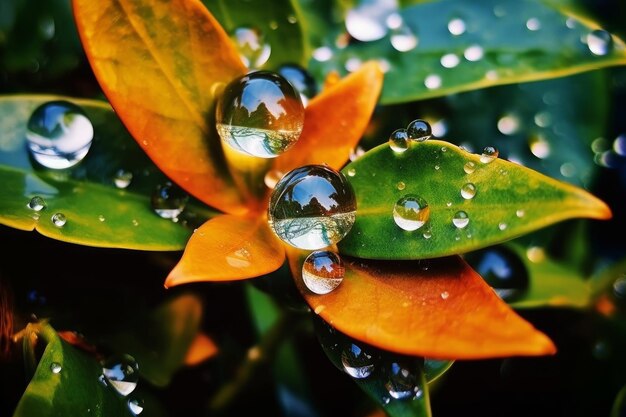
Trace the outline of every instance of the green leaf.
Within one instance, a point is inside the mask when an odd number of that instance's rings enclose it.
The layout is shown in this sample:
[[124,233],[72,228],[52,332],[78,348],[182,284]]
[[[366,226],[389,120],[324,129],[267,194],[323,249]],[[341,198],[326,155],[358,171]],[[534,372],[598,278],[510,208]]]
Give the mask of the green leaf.
[[[558,77],[609,66],[626,64],[626,50],[621,39],[613,36],[613,46],[606,55],[593,54],[586,44],[588,34],[599,26],[595,23],[575,16],[564,10],[558,10],[539,1],[529,0],[489,0],[478,2],[468,2],[461,0],[442,0],[413,5],[400,11],[404,24],[418,38],[417,47],[405,52],[399,52],[390,44],[392,33],[379,40],[365,43],[354,42],[343,48],[335,47],[335,40],[345,29],[339,25],[326,36],[326,45],[333,48],[332,58],[324,62],[312,61],[311,68],[320,79],[332,69],[344,73],[346,64],[373,59],[384,61],[388,67],[381,101],[386,104],[413,101],[497,85]],[[448,31],[448,22],[456,17],[465,21],[465,32],[455,36]],[[453,53],[460,62],[450,69],[441,64],[442,56]]]
[[258,29],[271,49],[271,53],[268,62],[262,66],[268,68],[276,68],[283,63],[296,63],[304,66],[309,55],[308,44],[303,33],[303,20],[299,8],[291,0],[283,0],[268,2],[260,0],[203,0],[203,2],[227,31],[231,34],[236,28],[247,27]]
[[[93,246],[151,250],[179,250],[183,248],[192,232],[191,228],[161,218],[151,209],[150,198],[156,186],[168,180],[151,162],[126,131],[109,106],[104,102],[49,96],[11,96],[0,98],[0,180],[4,186],[0,190],[0,223],[21,230],[36,230],[45,236],[64,241]],[[88,154],[82,162],[72,168],[64,170],[45,169],[31,159],[25,141],[25,133],[27,122],[33,110],[42,103],[59,99],[68,100],[82,107],[94,125],[95,138]],[[209,216],[210,212],[196,204],[189,207],[181,218],[186,218],[195,225]],[[125,189],[117,188],[114,183],[115,176],[120,169],[133,174],[131,184]],[[33,196],[43,197],[47,207],[39,212],[29,209],[27,205]],[[68,222],[62,227],[56,227],[51,220],[52,215],[59,212],[65,214]]]
[[619,392],[616,398],[612,408],[610,417],[622,417],[626,416],[626,386],[624,386]]
[[[424,259],[462,253],[499,243],[568,218],[581,217],[604,219],[611,217],[610,210],[604,203],[585,191],[550,178],[517,164],[497,158],[489,163],[483,163],[478,155],[471,154],[447,142],[436,140],[411,143],[409,150],[399,154],[394,153],[388,145],[380,145],[343,169],[355,191],[357,202],[356,222],[348,235],[339,244],[340,252],[351,256],[374,259]],[[403,230],[395,223],[393,213],[395,203],[406,195],[417,195],[428,204],[429,219],[422,228],[411,232]],[[466,228],[456,228],[452,220],[462,210],[470,218]],[[461,188],[472,183],[476,189],[475,196],[470,199],[462,198]],[[464,168],[469,161],[475,169],[469,175]]]

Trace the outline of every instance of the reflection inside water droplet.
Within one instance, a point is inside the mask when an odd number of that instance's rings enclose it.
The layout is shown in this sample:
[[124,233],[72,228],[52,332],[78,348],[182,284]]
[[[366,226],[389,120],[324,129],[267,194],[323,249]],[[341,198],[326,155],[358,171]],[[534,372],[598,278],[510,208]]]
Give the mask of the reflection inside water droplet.
[[263,33],[260,29],[251,27],[240,27],[235,29],[231,35],[231,37],[239,52],[241,60],[245,66],[252,69],[259,68],[267,62],[271,54],[271,45],[265,41],[265,37]]
[[468,226],[470,220],[468,214],[464,211],[457,211],[453,217],[452,222],[455,227],[459,229],[462,229]]
[[473,199],[476,194],[477,190],[477,187],[472,183],[467,183],[462,186],[461,191],[461,195],[464,199],[468,200]]
[[376,360],[373,355],[369,353],[360,346],[354,343],[350,343],[342,352],[341,357],[341,361],[345,372],[354,378],[361,379],[369,377],[373,372],[375,368],[375,362]]
[[302,267],[302,277],[305,284],[308,289],[316,294],[325,294],[329,293],[338,287],[344,279],[345,271],[341,258],[333,252],[329,251],[315,251],[308,255]]
[[402,153],[409,149],[409,137],[406,129],[397,129],[390,135],[388,143],[391,149],[396,153]]
[[589,50],[595,55],[599,56],[603,56],[608,55],[611,51],[613,47],[613,41],[612,37],[610,33],[604,30],[596,29],[588,34],[586,39]]
[[133,173],[129,171],[126,171],[122,169],[119,169],[116,173],[114,177],[114,183],[116,187],[122,189],[127,188],[130,184],[133,178]]
[[51,362],[50,368],[51,372],[55,374],[59,374],[61,372],[62,368],[62,367],[59,363],[55,362],[53,362],[52,364]]
[[51,218],[52,223],[57,227],[62,227],[66,225],[67,220],[66,216],[62,213],[58,212],[60,213],[55,213]]
[[37,212],[38,212],[46,208],[46,203],[44,199],[40,196],[33,196],[27,205],[28,208]]
[[172,220],[178,218],[185,208],[189,198],[188,194],[179,187],[171,182],[167,181],[166,183],[157,185],[151,197],[151,205],[156,214],[163,218]]
[[467,174],[471,174],[475,171],[476,167],[476,164],[472,161],[468,161],[464,166],[464,172]]
[[108,383],[121,395],[126,396],[135,390],[139,379],[138,370],[139,368],[137,363],[132,356],[126,354],[119,356],[112,356],[105,360],[102,365],[102,371]]
[[408,194],[397,201],[394,206],[393,211],[393,218],[395,223],[402,229],[408,231],[413,231],[422,227],[429,220],[430,209],[425,199],[413,194]]
[[481,153],[480,157],[480,161],[485,164],[486,164],[490,163],[498,157],[499,153],[499,152],[496,148],[491,146],[488,146],[483,149],[482,155]]
[[129,410],[132,414],[136,416],[142,413],[144,409],[144,400],[140,398],[133,398],[129,399],[127,404]]
[[400,360],[392,362],[386,367],[387,380],[385,386],[390,396],[398,400],[402,400],[421,397],[423,393],[420,384],[420,370],[419,365],[412,360],[408,359],[406,360]]
[[406,130],[408,135],[409,139],[414,140],[419,142],[424,141],[430,138],[432,134],[432,129],[430,125],[427,121],[420,119],[416,119],[409,123]]

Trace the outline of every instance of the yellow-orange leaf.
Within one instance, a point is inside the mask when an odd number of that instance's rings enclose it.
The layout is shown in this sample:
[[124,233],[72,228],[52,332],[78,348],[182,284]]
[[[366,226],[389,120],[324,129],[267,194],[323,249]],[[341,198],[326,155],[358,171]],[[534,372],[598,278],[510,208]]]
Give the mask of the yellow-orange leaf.
[[341,168],[349,158],[350,151],[356,146],[366,129],[381,91],[383,82],[383,74],[377,62],[370,62],[365,64],[358,70],[332,85],[310,101],[305,111],[305,119],[303,131],[297,143],[290,149],[282,155],[276,158],[275,169],[284,173],[303,165],[325,163],[336,169]]
[[476,359],[525,355],[543,355],[555,353],[556,349],[550,339],[519,316],[458,256],[422,261],[374,261],[351,258],[345,260],[346,276],[337,289],[327,295],[316,295],[307,289],[301,279],[302,255],[294,251],[289,251],[290,263],[298,288],[314,311],[338,330],[352,337],[380,348],[405,354],[443,359]]
[[208,221],[195,231],[188,243],[181,259],[166,279],[165,286],[170,287],[186,283],[208,281],[230,281],[251,278],[273,272],[281,266],[285,258],[284,248],[282,244],[270,229],[264,216],[257,214],[257,218],[231,215],[223,215],[212,219]]
[[218,348],[214,341],[207,335],[203,333],[198,333],[192,342],[186,355],[184,361],[185,365],[192,366],[199,364],[218,354]]
[[160,169],[186,190],[209,205],[229,213],[241,213],[247,210],[228,173],[214,124],[214,104],[215,96],[223,84],[247,71],[223,29],[198,0],[175,0],[154,2],[149,0],[73,0],[74,13],[83,46],[101,87],[122,121],[136,140]]

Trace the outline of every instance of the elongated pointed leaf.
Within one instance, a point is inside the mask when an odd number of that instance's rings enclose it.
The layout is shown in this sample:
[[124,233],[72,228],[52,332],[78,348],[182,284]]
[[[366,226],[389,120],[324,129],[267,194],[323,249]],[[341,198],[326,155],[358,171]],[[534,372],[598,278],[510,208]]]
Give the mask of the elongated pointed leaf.
[[308,290],[301,279],[302,254],[290,250],[289,261],[298,287],[312,309],[331,325],[349,336],[385,350],[411,355],[443,359],[474,359],[523,355],[543,355],[555,353],[555,346],[546,336],[520,317],[496,295],[492,289],[459,256],[423,261],[387,262],[348,258],[344,259],[346,275],[343,281],[332,293],[317,295]]
[[335,48],[334,40],[345,30],[340,23],[326,38],[326,45],[333,47],[332,58],[321,62],[312,61],[312,67],[320,79],[330,70],[345,71],[347,64],[353,65],[354,60],[384,59],[389,67],[381,100],[384,104],[412,101],[496,85],[558,77],[608,66],[626,64],[626,52],[623,42],[615,36],[607,48],[602,47],[602,40],[590,39],[590,33],[599,27],[596,23],[578,18],[566,11],[553,8],[544,2],[531,0],[490,0],[478,2],[468,2],[461,0],[442,0],[413,5],[398,11],[403,21],[397,29],[391,29],[383,39],[371,42],[354,42],[343,48]]
[[246,209],[226,169],[214,121],[214,102],[221,85],[246,72],[238,55],[223,29],[198,0],[178,0],[163,2],[144,0],[110,0],[95,2],[88,0],[73,0],[74,12],[82,43],[99,83],[119,116],[135,139],[163,172],[189,192],[211,206],[227,212],[244,212]]
[[268,227],[265,217],[260,215],[256,218],[231,215],[223,215],[212,219],[196,230],[190,239],[181,260],[170,273],[165,282],[166,288],[186,283],[208,281],[230,281],[250,278],[273,272],[281,266],[285,258],[283,245]]
[[[45,235],[59,240],[92,246],[125,248],[147,250],[182,250],[191,234],[191,229],[160,217],[151,209],[150,200],[156,186],[168,180],[145,155],[128,134],[110,107],[104,102],[92,100],[80,100],[55,96],[27,96],[8,96],[0,99],[0,181],[3,185],[0,189],[0,224],[23,230],[36,230]],[[59,99],[68,100],[80,106],[84,110],[94,126],[95,136],[94,141],[85,159],[72,168],[64,170],[44,169],[30,157],[25,136],[28,119],[35,108],[46,102]],[[203,219],[210,215],[209,211],[190,204],[186,211],[190,217]],[[126,188],[118,188],[115,184],[117,173],[121,170],[133,176]],[[27,207],[34,196],[44,197],[46,207],[39,212]],[[66,216],[68,222],[62,227],[56,227],[50,217],[59,212]]]
[[[609,208],[601,201],[582,189],[555,180],[517,164],[497,158],[489,163],[482,163],[478,155],[469,153],[449,143],[437,140],[414,143],[408,150],[398,155],[387,145],[381,145],[347,166],[343,170],[355,190],[357,201],[356,221],[351,231],[339,245],[340,252],[353,256],[376,259],[423,259],[462,253],[505,241],[523,234],[569,218],[582,217],[605,219],[611,216]],[[394,219],[394,205],[407,195],[419,196],[428,206],[428,216],[423,227],[410,232],[400,228]],[[460,211],[465,212],[469,221],[465,227],[456,227],[453,221]],[[474,198],[463,197],[462,191],[470,183],[475,190],[465,190]],[[474,164],[467,174],[464,168],[467,163]]]

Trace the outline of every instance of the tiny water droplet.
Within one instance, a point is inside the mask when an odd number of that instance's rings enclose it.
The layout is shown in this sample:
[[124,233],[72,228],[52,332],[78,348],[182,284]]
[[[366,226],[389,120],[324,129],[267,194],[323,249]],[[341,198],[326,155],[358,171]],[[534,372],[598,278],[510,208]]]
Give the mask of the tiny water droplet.
[[271,45],[265,41],[265,37],[263,33],[260,29],[251,27],[239,27],[234,30],[231,35],[232,40],[236,46],[240,55],[241,60],[246,67],[253,68],[259,68],[267,62],[271,54]]
[[403,24],[399,27],[391,30],[391,35],[390,40],[392,47],[396,50],[400,52],[405,52],[409,51],[413,49],[418,45],[419,41],[418,37],[415,34],[406,24]]
[[520,218],[524,217],[525,213],[526,212],[522,209],[518,209],[517,211],[516,209],[516,215],[519,219]]
[[444,55],[443,55],[440,60],[441,65],[445,68],[453,68],[457,66],[460,62],[460,60],[459,56],[453,53],[449,53]]
[[467,183],[462,186],[460,193],[461,192],[462,197],[467,200],[473,199],[476,194],[477,190],[477,187],[472,183]]
[[62,213],[58,212],[60,213],[55,213],[51,218],[51,220],[56,227],[62,227],[66,224],[67,220],[66,216]]
[[349,168],[347,172],[347,173],[349,177],[354,177],[356,174],[356,172],[355,168]]
[[397,5],[395,1],[379,0],[367,0],[359,2],[357,6],[348,11],[345,18],[345,24],[347,32],[354,38],[363,42],[369,42],[381,39],[387,34],[388,28],[386,24],[387,18],[393,13],[397,11]]
[[472,161],[468,161],[464,166],[463,168],[465,173],[468,174],[472,174],[474,171],[475,173],[476,165],[473,161]]
[[451,34],[456,36],[461,35],[466,32],[466,26],[465,21],[459,18],[454,18],[449,21],[447,26],[448,30]]
[[465,259],[472,267],[496,292],[500,297],[506,301],[510,301],[522,295],[529,287],[529,276],[528,271],[524,263],[515,252],[504,246],[494,246],[489,248],[469,253],[465,255]]
[[341,356],[341,360],[344,370],[352,377],[358,379],[363,379],[368,377],[374,372],[376,359],[373,354],[369,353],[360,346],[351,342],[342,352]]
[[469,61],[474,62],[478,61],[483,58],[484,54],[484,49],[479,45],[472,45],[465,49],[463,56],[464,55],[465,59]]
[[269,26],[271,30],[275,30],[278,29],[279,25],[278,25],[277,21],[273,20],[269,22]]
[[468,225],[470,220],[468,214],[464,211],[460,211],[456,212],[452,220],[453,225],[457,228],[459,229],[463,229],[464,228]]
[[480,154],[480,161],[485,164],[491,163],[494,160],[498,157],[499,153],[499,152],[496,148],[491,146],[488,146],[483,149],[481,156]]
[[508,114],[503,116],[498,120],[497,125],[498,130],[503,134],[508,135],[512,135],[518,132],[520,126],[520,122],[519,118],[515,115],[512,114]]
[[408,133],[406,129],[397,129],[390,135],[389,140],[389,145],[392,150],[396,153],[402,153],[409,149],[409,138]]
[[349,157],[350,161],[354,162],[356,160],[365,154],[365,150],[360,146],[356,146],[358,147],[351,149]]
[[411,360],[397,360],[390,363],[386,368],[387,379],[385,386],[390,396],[395,399],[402,400],[421,396],[421,388],[419,382],[419,375],[420,369],[418,364]]
[[53,362],[52,364],[51,362],[50,368],[51,372],[55,374],[59,374],[61,372],[62,368],[62,367],[59,363],[55,362]]
[[33,196],[27,205],[28,208],[37,212],[41,211],[47,207],[45,200],[40,196]]
[[447,207],[451,207],[452,206],[452,202],[447,202],[446,205]]
[[432,233],[429,231],[427,231],[423,233],[423,238],[426,239],[430,239],[432,237]]
[[104,215],[100,214],[98,217],[98,219],[100,222],[104,222],[106,219]]
[[178,218],[185,208],[189,198],[188,194],[179,187],[171,182],[168,181],[163,184],[157,185],[151,197],[151,205],[156,214],[165,219],[173,219]]
[[586,39],[589,50],[595,55],[599,56],[603,56],[608,55],[611,51],[613,47],[613,41],[612,37],[610,33],[604,30],[600,29],[596,29],[589,33]]
[[507,227],[508,227],[506,223],[502,222],[498,224],[498,229],[502,231],[507,229]]
[[308,255],[302,267],[302,278],[307,288],[315,294],[327,294],[336,289],[342,282],[345,274],[345,270],[342,260],[336,253],[329,251],[315,251]]
[[430,125],[427,121],[420,119],[416,119],[409,123],[406,130],[410,140],[414,140],[419,142],[424,141],[430,138],[432,134],[432,129]]
[[133,398],[129,399],[127,404],[128,404],[129,411],[135,416],[141,414],[144,409],[144,400],[139,398]]
[[399,181],[396,186],[398,190],[400,190],[401,191],[405,189],[406,185],[404,182],[400,181]]
[[132,224],[132,225],[136,227],[136,226],[140,225],[139,224],[138,220],[134,219],[133,218],[131,222]]
[[529,18],[526,22],[526,26],[528,30],[533,31],[537,31],[541,29],[541,22],[538,18],[534,17],[531,17],[533,18]]
[[331,48],[327,46],[321,46],[323,47],[316,48],[313,52],[313,57],[316,61],[321,62],[325,62],[330,60],[333,56],[333,52]]
[[429,89],[436,89],[442,86],[442,80],[440,76],[436,74],[431,74],[426,77],[424,81],[424,85]]
[[102,372],[109,384],[121,395],[126,396],[135,390],[139,379],[138,370],[139,368],[137,363],[133,357],[127,354],[119,356],[112,356],[106,359],[102,364]]
[[287,20],[290,24],[294,24],[297,23],[297,17],[295,15],[291,14],[287,16]]
[[126,171],[122,169],[119,169],[116,173],[114,177],[114,183],[117,188],[123,189],[127,188],[130,184],[133,178],[133,173],[129,171]]
[[430,209],[427,202],[422,198],[413,194],[408,194],[397,201],[394,206],[393,211],[393,218],[396,224],[402,229],[408,231],[413,231],[422,227],[429,220]]
[[216,106],[216,128],[222,140],[233,149],[242,153],[263,158],[274,158],[288,149],[296,143],[302,130],[304,121],[304,109],[299,92],[283,77],[277,74],[266,71],[256,71],[237,78],[229,83],[226,87]]
[[448,299],[450,294],[446,291],[445,291],[440,294],[440,297],[444,300]]
[[94,133],[93,125],[81,108],[72,103],[65,101],[51,101],[41,105],[34,110],[27,123],[26,137],[29,150],[35,161],[46,168],[55,169],[63,169],[72,167],[84,159],[93,141]]
[[434,168],[434,169],[438,171],[439,169],[440,171],[440,166],[439,165],[435,165]]
[[270,189],[274,189],[279,180],[282,178],[283,174],[281,171],[275,170],[270,170],[265,174],[264,178],[264,182],[266,186]]
[[268,223],[279,238],[296,248],[312,250],[320,249],[338,242],[348,233],[354,223],[356,214],[356,199],[352,187],[343,174],[323,165],[307,165],[293,170],[285,175],[277,184],[271,195],[268,213]]

